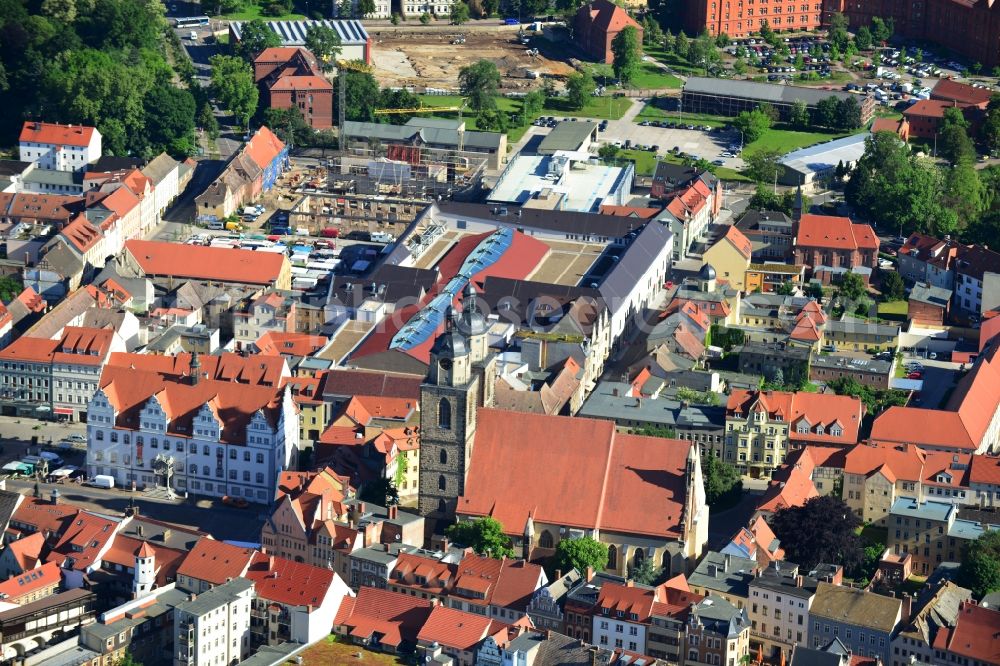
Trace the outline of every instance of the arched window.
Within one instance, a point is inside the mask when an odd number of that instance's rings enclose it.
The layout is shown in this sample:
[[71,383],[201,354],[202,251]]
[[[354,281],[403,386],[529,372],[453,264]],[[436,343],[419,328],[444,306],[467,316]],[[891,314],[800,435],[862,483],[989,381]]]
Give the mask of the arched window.
[[446,490],[447,483],[444,475],[439,475],[438,486],[439,486],[439,490]]
[[642,564],[644,560],[645,554],[644,550],[641,548],[636,548],[633,557],[633,568],[638,569]]
[[618,552],[616,546],[610,545],[608,551],[608,561],[607,568],[612,569],[617,569],[617,556]]
[[439,453],[440,465],[447,465],[448,457],[446,449],[441,448]]
[[553,548],[553,538],[548,530],[544,530],[541,535],[539,539],[539,546],[546,549]]
[[438,512],[441,513],[446,513],[446,504],[444,499],[439,499],[438,506]]
[[667,550],[663,553],[661,565],[664,571],[668,573],[672,571],[671,564],[671,559],[670,554]]
[[439,403],[438,412],[438,426],[442,429],[451,429],[452,411],[450,402],[446,399],[442,398]]

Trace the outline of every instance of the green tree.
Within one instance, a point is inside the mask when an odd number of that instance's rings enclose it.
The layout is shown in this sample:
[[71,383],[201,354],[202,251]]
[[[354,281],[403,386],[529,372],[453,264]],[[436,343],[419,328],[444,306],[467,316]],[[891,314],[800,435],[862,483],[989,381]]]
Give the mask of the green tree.
[[865,51],[871,48],[873,41],[873,37],[871,31],[866,26],[861,26],[857,31],[855,35],[854,42],[858,49],[862,51]]
[[598,157],[604,162],[608,164],[613,164],[617,159],[620,151],[619,147],[612,143],[603,143],[598,150]]
[[848,30],[848,21],[846,16],[838,12],[830,13],[827,34],[827,38],[831,43],[831,47],[835,47],[842,52],[846,49],[850,41]]
[[198,116],[198,125],[205,133],[209,140],[213,142],[219,138],[219,125],[212,108],[211,104],[206,102],[202,106]]
[[707,72],[715,64],[719,61],[720,57],[719,52],[714,42],[706,33],[691,42],[688,49],[687,60],[692,66],[700,68]]
[[0,276],[0,300],[4,303],[8,303],[18,296],[23,290],[23,285],[20,280],[19,276],[11,274]]
[[734,126],[743,132],[743,137],[746,143],[751,143],[761,138],[772,126],[772,119],[765,111],[759,107],[751,111],[744,111],[739,114],[733,122]]
[[861,521],[843,500],[830,496],[821,496],[810,499],[803,505],[779,509],[769,522],[776,536],[780,539],[788,560],[793,561],[809,571],[821,563],[841,564],[847,569],[856,564],[861,554],[861,542],[855,531]]
[[810,123],[810,114],[806,103],[802,100],[797,99],[793,103],[789,118],[790,124],[799,129],[804,129],[808,127]]
[[816,105],[813,115],[813,122],[817,125],[824,127],[835,127],[837,123],[838,101],[836,97],[832,96],[820,100]]
[[329,72],[336,68],[336,61],[342,50],[342,43],[338,32],[333,29],[320,24],[313,24],[305,35],[305,46],[318,60],[322,71]]
[[194,134],[196,107],[194,96],[188,91],[168,86],[156,86],[148,94],[145,101],[147,122],[146,127],[152,152],[165,151],[177,158],[183,159],[194,153]]
[[43,15],[65,24],[72,24],[77,16],[77,9],[75,0],[43,0],[41,4],[41,11]]
[[650,45],[662,45],[664,41],[665,36],[660,26],[658,21],[654,18],[652,14],[647,14],[642,23],[643,27],[643,43]]
[[375,0],[357,0],[357,11],[360,17],[366,17],[376,12],[377,8]]
[[[350,120],[368,122],[375,122],[375,106],[379,99],[380,93],[378,84],[373,76],[368,73],[344,68],[338,74],[337,86],[339,86],[339,77],[343,76],[345,80],[345,119]],[[339,107],[336,111],[335,116],[339,114]]]
[[780,173],[782,168],[780,162],[783,152],[773,149],[760,149],[744,154],[745,169],[744,173],[756,183],[772,183]]
[[721,505],[728,506],[738,499],[742,492],[742,483],[740,475],[733,466],[721,460],[710,451],[701,456],[701,467],[707,502],[709,506]]
[[779,295],[788,296],[794,295],[796,290],[795,284],[791,281],[780,283],[776,291]]
[[858,301],[867,295],[867,289],[862,278],[858,274],[851,272],[845,273],[839,285],[838,294],[842,300],[853,301]]
[[581,573],[586,572],[588,567],[597,572],[603,571],[607,566],[609,555],[608,546],[590,537],[573,538],[560,540],[556,547],[552,562],[554,568],[563,572],[567,572],[574,568]]
[[871,34],[874,41],[878,43],[885,43],[892,37],[894,30],[894,19],[890,18],[886,20],[876,16],[871,19]]
[[663,49],[666,53],[670,53],[674,51],[675,40],[674,36],[670,30],[666,30],[663,35],[661,40],[661,44]]
[[142,662],[137,661],[131,653],[127,651],[123,657],[116,662],[115,666],[143,666]]
[[496,102],[500,81],[500,74],[495,64],[488,60],[480,60],[473,64],[462,68],[459,73],[459,82],[462,94],[468,98],[470,107],[477,112],[486,109],[492,109],[496,107]]
[[686,59],[687,58],[690,41],[686,34],[682,31],[679,31],[674,42],[673,51],[678,57]]
[[273,31],[261,19],[256,19],[243,24],[240,40],[235,49],[236,53],[247,62],[252,62],[257,55],[267,48],[282,46],[282,41],[279,35]]
[[420,15],[419,20],[421,24],[426,25],[431,22],[431,15],[425,11]]
[[613,69],[616,76],[621,82],[623,86],[629,85],[639,73],[641,65],[641,52],[637,29],[633,26],[625,26],[615,37],[612,41],[611,48],[614,57],[613,64]]
[[985,120],[982,125],[981,130],[981,137],[989,152],[994,153],[1000,150],[1000,108],[992,107],[988,109]]
[[567,101],[570,109],[575,110],[580,110],[586,105],[595,87],[594,81],[591,75],[587,71],[571,74],[566,81]]
[[300,110],[295,105],[287,109],[275,108],[264,109],[264,123],[277,134],[279,138],[289,146],[302,146],[311,144],[313,130],[306,122]]
[[955,228],[945,228],[939,221],[934,230],[939,233],[952,233],[956,231],[961,231],[978,219],[985,210],[984,193],[982,184],[978,172],[974,167],[971,160],[963,160],[946,172],[944,186],[943,206],[954,214],[954,222]]
[[905,288],[902,278],[897,271],[886,271],[882,273],[881,288],[883,300],[890,301],[897,301],[902,299],[905,295]]
[[[378,93],[377,109],[404,109],[417,108],[421,106],[420,98],[414,94],[404,89],[397,89],[384,88]],[[417,114],[411,114],[399,113],[397,114],[376,116],[376,121],[395,124],[402,124]]]
[[961,162],[972,162],[975,158],[975,148],[968,134],[969,124],[962,113],[961,109],[950,107],[945,109],[938,135],[938,154],[953,164],[957,164]]
[[720,32],[716,37],[714,41],[717,48],[721,49],[727,47],[730,43],[730,37],[724,32]]
[[859,128],[862,123],[862,115],[860,106],[854,96],[850,96],[837,101],[833,127],[840,129],[846,130]]
[[469,6],[466,2],[458,1],[453,4],[450,14],[450,19],[453,24],[457,25],[461,25],[469,20],[470,16],[470,11]]
[[739,76],[744,76],[747,71],[747,66],[745,60],[741,58],[737,58],[733,63],[733,72]]
[[776,36],[768,20],[766,18],[760,26],[759,34],[766,42],[771,43],[776,37]]
[[476,118],[476,127],[483,131],[504,132],[510,128],[510,122],[508,114],[496,108],[484,108],[477,113]]
[[537,117],[544,107],[545,101],[545,95],[542,90],[536,89],[527,93],[522,100],[522,115],[526,123]]
[[959,583],[971,590],[978,600],[987,594],[1000,590],[1000,530],[991,530],[984,533],[965,547],[960,568]]
[[399,505],[399,497],[398,490],[392,480],[387,478],[379,477],[364,484],[359,495],[360,500],[384,507],[395,506]]
[[446,530],[446,535],[457,544],[470,547],[478,554],[496,559],[500,559],[504,557],[514,557],[515,553],[510,540],[504,533],[502,524],[490,517],[483,517],[469,521],[461,521],[451,525]]
[[630,567],[628,578],[637,584],[644,585],[651,585],[661,576],[662,572],[655,564],[651,558],[643,558],[638,567]]
[[818,282],[810,282],[807,286],[805,290],[805,294],[810,298],[818,300],[823,297],[823,292],[822,285]]
[[246,62],[236,57],[221,55],[211,56],[210,62],[212,66],[211,89],[214,97],[237,118],[242,127],[246,128],[257,107],[259,92],[254,80],[252,69]]

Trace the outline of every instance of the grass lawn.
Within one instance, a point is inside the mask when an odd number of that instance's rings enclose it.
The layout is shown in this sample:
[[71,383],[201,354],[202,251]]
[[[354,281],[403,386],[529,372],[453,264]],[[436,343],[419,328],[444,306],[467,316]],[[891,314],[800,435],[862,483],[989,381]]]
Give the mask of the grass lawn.
[[704,71],[700,68],[692,66],[689,62],[672,53],[663,52],[662,48],[651,46],[643,46],[644,53],[658,60],[674,70],[681,73],[700,76],[704,75]]
[[[329,636],[300,653],[305,664],[344,664],[348,663],[366,665],[392,665],[405,663],[390,655],[369,651],[359,646],[343,642],[334,635]],[[360,654],[360,659],[354,656]]]
[[630,99],[622,97],[618,98],[609,96],[602,97],[590,97],[586,105],[581,110],[572,110],[568,108],[567,101],[562,98],[547,98],[542,114],[592,118],[601,119],[620,119],[631,105]]
[[642,64],[639,75],[631,82],[631,87],[638,89],[678,89],[682,86],[680,79],[652,63],[646,62]]
[[223,15],[217,18],[239,21],[251,21],[257,19],[269,21],[302,20],[306,18],[305,15],[294,13],[285,14],[280,16],[267,16],[262,14],[262,7],[255,4],[251,4],[241,11]]
[[746,145],[744,149],[751,152],[764,149],[776,150],[782,154],[819,143],[847,136],[852,133],[839,133],[813,132],[772,128],[759,139]]
[[882,302],[878,303],[878,317],[890,320],[905,321],[908,315],[908,301],[900,300],[901,301]]
[[[637,175],[652,175],[656,169],[657,155],[651,151],[621,150],[619,154],[620,158],[634,161]],[[712,166],[712,172],[722,180],[739,181],[750,181],[739,172],[729,168]],[[659,161],[675,164],[684,164],[683,160],[670,153],[659,155]]]

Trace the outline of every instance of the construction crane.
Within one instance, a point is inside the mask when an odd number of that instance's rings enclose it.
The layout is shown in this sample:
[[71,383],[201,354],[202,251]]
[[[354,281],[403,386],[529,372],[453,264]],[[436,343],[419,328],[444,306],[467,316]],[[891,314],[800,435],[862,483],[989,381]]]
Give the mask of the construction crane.
[[465,104],[454,106],[426,107],[422,106],[418,107],[386,109],[378,109],[373,112],[377,115],[390,115],[416,113],[454,112],[460,112],[464,110]]

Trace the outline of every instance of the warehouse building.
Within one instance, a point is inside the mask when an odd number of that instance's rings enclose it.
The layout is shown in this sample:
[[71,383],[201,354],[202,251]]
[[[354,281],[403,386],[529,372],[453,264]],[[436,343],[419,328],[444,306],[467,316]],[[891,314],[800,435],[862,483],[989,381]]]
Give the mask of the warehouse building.
[[871,97],[863,97],[849,92],[819,89],[796,86],[761,83],[751,81],[720,79],[701,77],[690,77],[684,85],[682,96],[682,111],[736,117],[740,112],[753,110],[761,104],[767,103],[774,107],[782,120],[787,120],[796,101],[803,101],[811,111],[822,100],[832,96],[839,99],[854,98],[861,107],[861,124],[867,124],[872,117],[875,107],[875,100]]
[[[279,36],[282,41],[281,47],[304,46],[306,34],[314,27],[327,27],[337,32],[340,38],[342,49],[338,57],[341,60],[358,60],[372,65],[372,40],[359,20],[300,20],[298,21],[266,21],[265,25]],[[240,41],[244,22],[235,21],[229,23],[229,43],[234,44]]]

